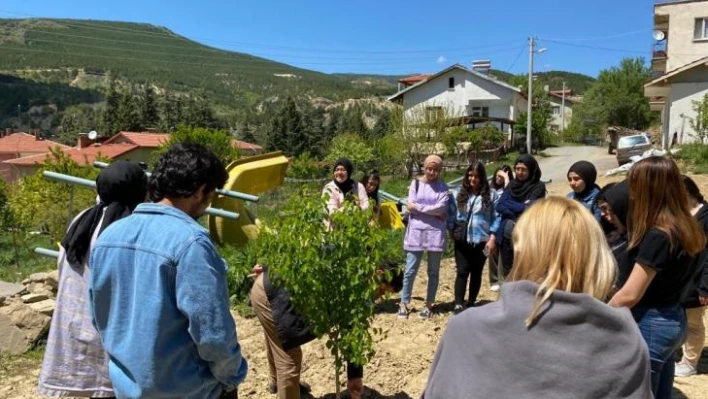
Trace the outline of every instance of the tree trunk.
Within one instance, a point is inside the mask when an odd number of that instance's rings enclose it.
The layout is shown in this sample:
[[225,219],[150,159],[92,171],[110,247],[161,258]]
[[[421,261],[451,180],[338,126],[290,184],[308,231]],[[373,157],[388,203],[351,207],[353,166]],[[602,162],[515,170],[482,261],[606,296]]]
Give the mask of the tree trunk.
[[339,362],[340,354],[338,348],[338,332],[337,335],[337,339],[336,337],[334,341],[335,361],[335,384],[336,388],[335,392],[336,396],[336,399],[341,399],[341,394],[339,374],[339,367],[336,365],[340,363]]

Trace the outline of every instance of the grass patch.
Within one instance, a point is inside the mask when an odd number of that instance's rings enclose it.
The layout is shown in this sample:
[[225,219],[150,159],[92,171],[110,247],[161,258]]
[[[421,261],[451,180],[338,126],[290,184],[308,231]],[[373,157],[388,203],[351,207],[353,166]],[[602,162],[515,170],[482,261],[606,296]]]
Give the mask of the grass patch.
[[25,237],[21,234],[16,234],[13,238],[13,234],[5,231],[0,233],[0,280],[11,282],[20,282],[33,273],[40,272],[45,272],[56,268],[56,261],[55,259],[37,255],[33,252],[35,247],[42,247],[50,249],[57,249],[56,244],[52,244],[51,239],[45,235],[41,235]]
[[682,160],[691,172],[698,174],[708,174],[708,145],[700,144],[688,144],[682,146],[680,151],[674,156],[678,159]]
[[14,356],[4,356],[0,357],[0,381],[22,374],[27,374],[31,371],[38,369],[41,365],[45,350],[45,345],[39,345],[25,354]]

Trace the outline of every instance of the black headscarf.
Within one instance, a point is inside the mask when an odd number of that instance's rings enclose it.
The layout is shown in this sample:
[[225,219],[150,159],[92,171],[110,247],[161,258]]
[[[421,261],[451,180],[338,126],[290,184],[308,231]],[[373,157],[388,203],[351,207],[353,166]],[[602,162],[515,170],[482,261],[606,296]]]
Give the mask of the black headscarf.
[[582,178],[585,184],[585,188],[582,192],[577,194],[581,198],[585,196],[596,187],[597,170],[593,164],[587,161],[578,161],[571,166],[567,174],[573,172]]
[[604,198],[610,207],[612,211],[625,228],[627,228],[629,208],[629,186],[626,179],[610,188],[604,193]]
[[528,169],[528,178],[523,182],[518,180],[518,173],[516,178],[510,182],[509,187],[512,199],[519,202],[524,202],[530,199],[537,199],[543,197],[545,194],[545,185],[540,181],[541,177],[541,171],[538,163],[532,155],[528,154],[523,154],[518,157],[514,163],[515,166],[522,162]]
[[111,164],[100,173],[96,181],[100,203],[84,212],[70,227],[61,244],[66,252],[68,261],[72,264],[83,264],[88,254],[91,240],[101,218],[103,215],[103,221],[99,230],[99,234],[110,224],[131,214],[137,205],[145,200],[147,193],[147,176],[141,167],[137,164],[125,161],[118,161]]
[[342,166],[346,169],[348,176],[346,181],[341,183],[334,179],[333,180],[335,184],[342,192],[345,198],[349,196],[352,193],[355,182],[352,178],[353,172],[353,164],[349,159],[345,158],[339,158],[335,163],[334,167],[335,171],[338,166]]

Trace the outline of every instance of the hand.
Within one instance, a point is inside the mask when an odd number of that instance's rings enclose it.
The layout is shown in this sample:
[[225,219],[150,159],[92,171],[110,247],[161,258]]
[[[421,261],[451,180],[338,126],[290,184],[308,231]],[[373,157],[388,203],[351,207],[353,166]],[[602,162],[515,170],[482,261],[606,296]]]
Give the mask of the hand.
[[247,277],[251,278],[255,278],[259,276],[259,275],[263,273],[263,269],[261,265],[255,265],[252,270],[252,273],[247,276]]
[[487,242],[485,247],[489,254],[491,255],[495,253],[496,251],[496,247],[495,236],[494,238],[493,234]]
[[363,383],[361,378],[355,378],[347,381],[347,389],[352,399],[360,399],[363,392]]
[[412,201],[408,201],[406,206],[408,210],[408,211],[415,210],[415,205]]
[[699,295],[698,299],[699,299],[700,304],[703,306],[708,306],[708,296],[705,296]]

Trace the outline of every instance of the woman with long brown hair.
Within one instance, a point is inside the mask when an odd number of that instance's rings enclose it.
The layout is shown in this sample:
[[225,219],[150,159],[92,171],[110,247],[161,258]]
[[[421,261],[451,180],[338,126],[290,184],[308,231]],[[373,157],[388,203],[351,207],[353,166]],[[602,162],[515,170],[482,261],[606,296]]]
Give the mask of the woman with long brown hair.
[[[451,319],[437,348],[424,394],[425,399],[470,398],[543,398],[555,397],[592,398],[651,398],[648,350],[629,310],[613,308],[604,303],[612,290],[616,273],[613,257],[599,225],[590,213],[580,202],[560,197],[551,197],[534,204],[521,216],[513,233],[515,264],[508,280],[502,285],[500,301],[483,306],[469,309]],[[502,376],[514,376],[500,384],[498,377]]]
[[680,304],[682,294],[692,279],[696,266],[696,258],[705,248],[705,234],[690,213],[687,195],[679,169],[672,160],[661,157],[650,157],[640,161],[633,166],[628,177],[630,204],[628,227],[629,238],[628,253],[633,266],[626,282],[611,299],[610,306],[629,307],[649,348],[652,372],[652,390],[656,399],[671,398],[675,367],[674,355],[686,336],[687,326],[686,314]]

